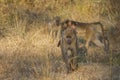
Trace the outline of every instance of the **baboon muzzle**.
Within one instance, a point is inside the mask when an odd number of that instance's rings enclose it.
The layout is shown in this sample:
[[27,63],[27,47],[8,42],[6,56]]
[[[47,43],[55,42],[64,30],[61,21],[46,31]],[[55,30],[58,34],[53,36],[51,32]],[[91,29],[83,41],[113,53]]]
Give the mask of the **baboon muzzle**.
[[71,38],[73,37],[69,36],[66,36],[67,44],[71,45],[70,44],[72,43],[72,39]]

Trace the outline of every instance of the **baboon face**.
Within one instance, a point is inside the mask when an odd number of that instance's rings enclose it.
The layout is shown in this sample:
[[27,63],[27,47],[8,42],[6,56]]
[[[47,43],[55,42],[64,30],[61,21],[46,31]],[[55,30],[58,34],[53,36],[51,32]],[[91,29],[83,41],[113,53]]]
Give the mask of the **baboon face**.
[[[65,23],[62,23],[61,26],[61,31],[60,29],[61,33],[61,37],[65,39],[63,40],[67,41],[65,42],[70,45],[73,41],[75,38],[76,40],[76,31]],[[57,47],[58,46],[59,47],[61,43],[60,42],[59,40]]]
[[67,44],[71,44],[73,40],[74,40],[76,36],[74,35],[76,34],[74,30],[71,28],[67,28],[63,33],[65,39]]

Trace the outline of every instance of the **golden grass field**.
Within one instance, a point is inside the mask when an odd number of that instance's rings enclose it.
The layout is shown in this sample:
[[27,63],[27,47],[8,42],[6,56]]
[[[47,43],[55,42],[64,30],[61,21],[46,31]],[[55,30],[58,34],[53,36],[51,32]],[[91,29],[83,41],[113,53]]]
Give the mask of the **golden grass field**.
[[[88,64],[84,62],[79,62],[79,69],[76,71],[69,74],[66,74],[66,70],[65,65],[62,59],[60,48],[57,47],[57,44],[58,40],[53,41],[50,35],[46,33],[47,34],[43,34],[45,31],[45,29],[33,30],[27,34],[25,38],[23,38],[19,36],[11,36],[3,38],[0,41],[0,80],[110,80],[112,76],[113,78],[117,76],[117,78],[118,78],[119,72],[112,73],[116,70],[120,71],[119,70],[119,67],[117,66],[110,65],[110,61],[111,61],[108,56],[104,58],[105,54],[100,54],[103,51],[96,51],[96,53],[99,53],[99,55],[93,59],[94,61]],[[118,80],[117,79],[113,79],[116,80]],[[107,58],[109,59],[106,59]]]
[[[50,0],[52,1],[44,0],[0,0],[0,80],[120,80],[120,34],[119,36],[120,32],[119,24],[115,18],[120,16],[119,13],[119,8],[114,8],[113,13],[112,13],[107,9],[112,9],[112,7],[108,6],[110,1],[115,1],[113,0],[108,0],[104,1],[98,0]],[[66,74],[66,69],[64,61],[63,63],[61,52],[59,47],[57,47],[58,39],[53,40],[51,36],[48,31],[47,19],[50,19],[56,16],[61,16],[62,20],[69,19],[84,22],[89,22],[100,21],[105,25],[105,29],[107,29],[106,35],[109,37],[110,43],[110,49],[108,53],[107,54],[101,49],[99,49],[94,46],[90,48],[89,53],[88,55],[90,59],[90,63],[86,63],[83,54],[80,54],[79,63],[79,69],[69,74]],[[113,25],[115,24],[118,23],[118,29],[115,29]],[[116,0],[116,2],[118,1],[120,0]],[[114,10],[116,10],[115,14]]]

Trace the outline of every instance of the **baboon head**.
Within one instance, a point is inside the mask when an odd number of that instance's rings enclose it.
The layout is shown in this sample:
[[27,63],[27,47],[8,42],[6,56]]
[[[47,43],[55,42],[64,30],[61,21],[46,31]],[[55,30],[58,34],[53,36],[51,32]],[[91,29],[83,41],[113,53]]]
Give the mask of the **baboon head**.
[[[76,31],[76,23],[68,19],[60,23],[61,27],[61,35],[62,37],[65,36],[67,37],[64,37],[67,43],[70,44],[71,44],[72,40],[73,39],[75,39],[72,37],[76,37],[77,32]],[[61,43],[60,42],[59,40],[57,47],[58,46],[59,47]]]
[[65,19],[65,21],[61,23],[62,30],[64,30],[69,27],[73,29],[76,29],[76,23],[72,21],[67,19],[66,21]]
[[55,23],[58,27],[60,24],[61,19],[60,16],[56,16],[55,18],[54,16]]
[[74,40],[75,38],[76,40],[76,31],[73,29],[69,27],[67,28],[63,31],[63,38],[65,39],[66,43],[70,45]]

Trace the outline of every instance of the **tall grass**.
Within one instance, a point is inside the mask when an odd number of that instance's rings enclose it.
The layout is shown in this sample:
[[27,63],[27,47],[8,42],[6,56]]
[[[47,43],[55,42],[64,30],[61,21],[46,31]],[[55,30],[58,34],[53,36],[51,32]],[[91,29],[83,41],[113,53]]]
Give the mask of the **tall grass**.
[[[101,0],[49,0],[0,0],[0,80],[110,80],[112,75],[112,80],[119,80],[120,73],[119,69],[120,63],[119,56],[120,58],[120,50],[118,47],[110,50],[110,54],[105,54],[103,53],[105,52],[100,49],[93,47],[91,47],[89,56],[91,60],[92,63],[88,64],[81,60],[85,57],[80,59],[79,64],[79,69],[70,74],[66,75],[66,68],[64,63],[62,59],[61,52],[59,47],[57,47],[58,40],[56,39],[53,41],[52,37],[49,35],[47,22],[56,16],[61,16],[62,20],[66,19],[70,19],[83,22],[88,22],[99,21],[101,20],[101,16],[106,18],[108,17],[104,14],[108,14],[108,10],[105,6],[107,0],[102,3]],[[118,28],[116,33],[110,36],[110,39],[112,43],[113,41],[112,47],[119,46],[119,38],[118,40],[119,34],[117,37],[117,44],[112,37],[119,33]],[[112,29],[109,34],[112,34],[113,30],[114,29]],[[109,15],[115,18],[117,16]],[[83,54],[79,54],[81,58]],[[110,24],[108,23],[107,23],[107,19],[105,19],[107,24]],[[113,46],[114,43],[115,46]]]

